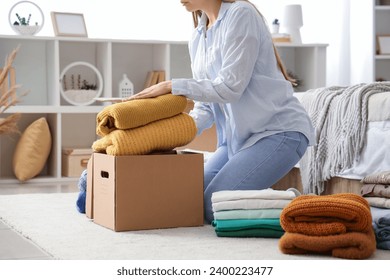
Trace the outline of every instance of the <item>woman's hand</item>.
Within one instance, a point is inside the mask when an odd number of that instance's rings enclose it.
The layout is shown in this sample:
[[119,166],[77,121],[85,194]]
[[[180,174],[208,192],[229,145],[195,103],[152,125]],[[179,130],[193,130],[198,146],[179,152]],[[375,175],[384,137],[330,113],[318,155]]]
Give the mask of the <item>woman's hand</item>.
[[172,85],[171,81],[164,81],[157,84],[147,88],[136,94],[130,97],[129,96],[129,100],[138,99],[151,98],[166,94],[171,93],[172,89]]

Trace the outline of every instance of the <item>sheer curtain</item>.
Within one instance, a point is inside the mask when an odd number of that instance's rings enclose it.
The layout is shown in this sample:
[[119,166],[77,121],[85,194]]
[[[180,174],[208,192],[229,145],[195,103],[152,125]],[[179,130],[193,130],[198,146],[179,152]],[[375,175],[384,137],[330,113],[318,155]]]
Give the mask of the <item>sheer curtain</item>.
[[[350,52],[351,48],[350,27],[350,2],[355,0],[329,0],[325,1],[313,0],[281,0],[277,1],[261,0],[252,0],[263,13],[269,23],[275,18],[282,20],[282,14],[284,5],[291,4],[302,4],[304,26],[301,28],[302,43],[324,43],[329,44],[327,51],[327,85],[349,85],[351,82],[351,59]],[[366,0],[357,0],[360,1],[368,1]]]

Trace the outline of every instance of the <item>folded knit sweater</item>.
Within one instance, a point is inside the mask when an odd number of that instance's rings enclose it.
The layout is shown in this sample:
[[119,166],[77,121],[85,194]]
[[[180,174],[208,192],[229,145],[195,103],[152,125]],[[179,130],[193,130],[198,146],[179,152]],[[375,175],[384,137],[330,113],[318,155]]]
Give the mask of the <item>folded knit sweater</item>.
[[340,194],[324,195],[320,196],[316,195],[304,195],[296,198],[288,205],[282,211],[280,219],[281,225],[286,232],[297,233],[314,236],[321,236],[338,234],[352,231],[367,232],[372,228],[372,218],[368,202],[362,197],[356,194],[348,193]]
[[123,130],[119,129],[113,131],[93,143],[92,147],[95,151],[117,156],[126,155],[140,155],[158,151],[164,151],[171,150],[177,147],[184,146],[193,140],[197,132],[196,126],[194,120],[187,113],[181,113],[176,116],[155,121],[146,125],[132,129]]
[[118,103],[112,104],[104,108],[97,116],[97,121],[96,132],[98,136],[103,136],[117,129],[121,129],[124,130],[139,127],[158,120],[171,117],[183,112],[187,105],[187,101],[186,97],[169,94],[167,94],[153,98],[139,99]]
[[305,254],[312,253],[330,255],[340,258],[351,259],[365,259],[371,256],[375,252],[376,248],[375,234],[371,227],[367,232],[349,232],[341,234],[322,236],[311,236],[303,234],[286,232],[279,240],[279,249],[286,254]]

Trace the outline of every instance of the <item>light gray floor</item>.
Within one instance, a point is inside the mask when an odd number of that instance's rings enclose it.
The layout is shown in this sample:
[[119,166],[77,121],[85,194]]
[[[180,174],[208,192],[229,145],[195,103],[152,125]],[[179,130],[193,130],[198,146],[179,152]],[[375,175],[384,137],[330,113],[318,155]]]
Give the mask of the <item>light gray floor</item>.
[[[49,260],[53,258],[50,255],[43,251],[33,243],[16,232],[0,221],[0,260]],[[0,195],[13,195],[31,193],[45,193],[68,192],[78,192],[77,181],[73,183],[43,185],[41,184],[33,185],[19,184],[14,184],[5,186],[0,184]]]

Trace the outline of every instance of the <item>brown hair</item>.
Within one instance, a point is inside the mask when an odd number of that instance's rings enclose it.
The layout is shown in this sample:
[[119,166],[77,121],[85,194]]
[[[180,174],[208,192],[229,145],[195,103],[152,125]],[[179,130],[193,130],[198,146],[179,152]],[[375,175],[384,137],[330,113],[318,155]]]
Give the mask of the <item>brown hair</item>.
[[[297,81],[288,75],[287,71],[276,48],[274,44],[273,43],[273,47],[277,63],[278,66],[286,80],[287,80],[292,83],[293,87],[297,85]],[[200,10],[192,12],[194,27],[198,26],[199,19],[202,15],[202,10],[201,12]],[[222,2],[228,2],[232,3],[238,1],[245,1],[251,4],[256,10],[265,22],[265,20],[263,16],[254,4],[247,0],[222,0]]]

